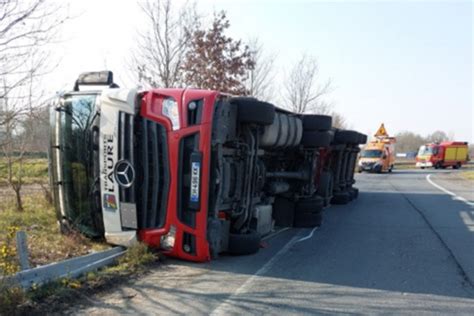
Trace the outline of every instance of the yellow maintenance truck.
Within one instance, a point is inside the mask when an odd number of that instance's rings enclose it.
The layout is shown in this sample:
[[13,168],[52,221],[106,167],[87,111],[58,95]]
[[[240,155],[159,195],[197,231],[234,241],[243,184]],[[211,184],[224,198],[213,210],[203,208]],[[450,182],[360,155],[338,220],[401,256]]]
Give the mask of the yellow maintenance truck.
[[358,171],[360,172],[364,171],[380,173],[383,172],[391,172],[393,169],[395,161],[395,148],[396,138],[388,135],[383,123],[375,134],[375,138],[367,144],[361,152],[358,164]]

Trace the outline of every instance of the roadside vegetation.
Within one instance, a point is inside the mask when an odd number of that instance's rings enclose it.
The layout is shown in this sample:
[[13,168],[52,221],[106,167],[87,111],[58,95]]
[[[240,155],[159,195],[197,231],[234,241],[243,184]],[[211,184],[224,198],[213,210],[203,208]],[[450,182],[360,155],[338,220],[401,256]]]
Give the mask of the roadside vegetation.
[[23,185],[22,192],[23,207],[22,212],[18,210],[13,192],[5,178],[8,170],[4,160],[0,159],[0,315],[46,311],[50,308],[49,304],[54,303],[58,306],[72,298],[77,298],[78,294],[83,295],[98,291],[118,282],[124,282],[132,276],[142,274],[150,264],[156,263],[158,258],[157,254],[150,252],[144,244],[138,243],[128,249],[127,253],[118,260],[117,265],[95,272],[91,272],[79,279],[72,279],[66,278],[45,286],[35,287],[26,292],[18,286],[13,286],[1,278],[15,273],[20,270],[16,249],[15,237],[17,231],[26,231],[30,266],[34,267],[86,254],[92,251],[98,251],[111,247],[101,241],[93,241],[74,231],[67,235],[60,233],[48,186],[48,168],[46,159],[24,159],[21,166],[14,165],[15,172],[21,169]]
[[470,180],[474,180],[474,170],[468,170],[470,171],[465,171],[460,174],[464,179]]
[[[27,185],[36,184],[40,185],[48,183],[48,168],[47,159],[38,158],[36,159],[24,159],[21,163],[21,165],[19,161],[13,163],[12,170],[13,176],[13,180],[16,181],[16,176],[21,172],[23,176],[22,177],[23,184]],[[4,186],[8,185],[8,162],[4,159],[0,159],[0,186]]]
[[[21,230],[26,232],[29,248],[30,262],[31,266],[43,265],[49,263],[89,253],[92,250],[100,250],[109,247],[101,242],[94,242],[82,236],[81,234],[73,232],[67,235],[60,234],[53,206],[47,202],[41,194],[33,194],[24,197],[24,209],[21,213],[17,211],[13,202],[7,201],[2,203],[0,211],[0,244],[3,251],[4,247],[14,248],[14,237],[16,232]],[[0,262],[1,268],[5,262]]]
[[108,288],[113,285],[128,282],[134,278],[144,274],[153,266],[159,264],[159,255],[150,251],[147,246],[141,243],[137,243],[129,248],[126,254],[119,259],[116,265],[105,268],[101,270],[89,273],[77,279],[64,278],[52,283],[42,286],[34,286],[28,291],[24,291],[20,287],[8,285],[0,279],[0,315],[21,314],[39,314],[63,311],[63,308],[67,307],[71,299],[78,300],[78,298],[88,296]]

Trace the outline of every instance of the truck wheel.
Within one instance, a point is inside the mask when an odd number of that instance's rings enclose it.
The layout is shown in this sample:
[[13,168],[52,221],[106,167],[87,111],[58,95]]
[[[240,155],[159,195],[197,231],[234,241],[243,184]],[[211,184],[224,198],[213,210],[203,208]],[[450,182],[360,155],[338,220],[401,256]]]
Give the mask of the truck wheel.
[[359,189],[355,187],[352,188],[354,192],[354,199],[357,199],[359,195]]
[[331,116],[321,115],[303,115],[302,120],[303,118],[303,129],[306,131],[323,131],[330,130],[332,127],[332,118]]
[[328,131],[304,131],[301,140],[301,144],[306,147],[328,147],[330,144],[332,140],[333,136],[333,134]]
[[354,200],[358,198],[358,194],[359,192],[358,188],[353,187],[348,190],[350,200]]
[[298,201],[296,208],[295,213],[305,211],[318,212],[322,210],[324,201],[321,197],[317,196],[313,197],[315,198],[306,199]]
[[237,105],[238,121],[242,123],[254,124],[265,125],[270,125],[273,123],[275,116],[275,109],[273,105],[269,103],[257,100],[257,99],[249,97],[236,97],[231,99],[230,98],[230,103]]
[[334,137],[335,142],[338,144],[354,143],[358,143],[358,139],[359,137],[357,132],[348,130],[337,130]]
[[367,142],[367,135],[363,134],[359,134],[359,139],[358,143],[361,144],[366,144]]
[[259,234],[255,230],[251,230],[247,233],[243,234],[236,234],[230,233],[229,236],[228,253],[235,255],[244,255],[253,254],[257,252],[260,247],[260,243],[261,239]]
[[320,226],[322,222],[322,213],[323,209],[324,201],[321,197],[317,196],[316,197],[309,199],[298,201],[294,215],[294,219],[293,226],[296,227],[303,228]]
[[273,206],[273,212],[272,214],[275,221],[275,225],[281,227],[291,227],[294,221],[295,203],[288,199],[281,197],[276,197]]
[[349,193],[346,191],[342,191],[344,192],[339,192],[334,194],[332,199],[331,202],[331,203],[336,205],[347,204],[350,200]]
[[308,228],[317,227],[321,226],[323,217],[322,211],[317,212],[313,212],[307,211],[301,212],[297,211],[295,214],[294,225],[292,226],[299,228]]

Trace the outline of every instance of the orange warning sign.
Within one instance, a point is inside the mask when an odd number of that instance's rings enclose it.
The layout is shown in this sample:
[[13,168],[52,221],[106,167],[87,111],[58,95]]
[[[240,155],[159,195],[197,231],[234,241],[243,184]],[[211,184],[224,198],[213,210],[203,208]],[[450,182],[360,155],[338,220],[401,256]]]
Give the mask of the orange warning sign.
[[375,135],[373,136],[378,137],[388,137],[388,134],[384,126],[384,123],[382,123],[380,127],[377,131]]

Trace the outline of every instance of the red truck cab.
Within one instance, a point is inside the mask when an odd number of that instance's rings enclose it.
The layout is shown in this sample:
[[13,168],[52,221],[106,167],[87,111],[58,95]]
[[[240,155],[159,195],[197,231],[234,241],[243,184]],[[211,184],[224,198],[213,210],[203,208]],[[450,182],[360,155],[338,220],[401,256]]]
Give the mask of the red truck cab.
[[[213,111],[215,102],[220,96],[219,92],[213,91],[174,89],[154,89],[143,93],[140,97],[140,116],[150,127],[157,123],[165,128],[166,151],[168,159],[161,160],[150,166],[167,165],[160,170],[168,173],[169,182],[159,181],[155,184],[149,184],[152,188],[142,192],[144,196],[141,201],[143,210],[155,210],[165,217],[163,224],[158,227],[146,228],[150,226],[156,226],[150,218],[153,214],[142,216],[142,228],[139,232],[139,238],[148,244],[162,249],[165,254],[193,261],[207,261],[211,258],[207,235],[208,207],[209,187],[200,183],[209,183],[210,171],[211,139]],[[197,182],[185,185],[185,190],[178,189],[185,184],[179,182],[191,180],[188,175],[193,171]],[[157,200],[166,198],[167,202],[160,205],[148,196],[157,194]],[[176,102],[171,108],[167,109],[165,103]],[[189,200],[180,195],[192,195]],[[169,113],[167,117],[162,114],[174,111],[178,113]],[[148,174],[154,170],[148,170],[144,172]],[[191,170],[187,167],[191,161]],[[165,210],[157,209],[164,206]],[[157,179],[149,178],[151,182]],[[147,134],[141,133],[143,138]],[[170,188],[165,188],[166,183]]]

